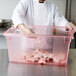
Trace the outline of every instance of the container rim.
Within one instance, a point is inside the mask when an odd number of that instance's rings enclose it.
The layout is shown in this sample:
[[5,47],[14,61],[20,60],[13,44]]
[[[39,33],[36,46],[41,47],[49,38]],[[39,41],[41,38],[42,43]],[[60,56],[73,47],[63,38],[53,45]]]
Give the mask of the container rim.
[[[15,33],[11,33],[13,34],[9,33],[10,30],[15,28],[13,25],[12,27],[5,31],[2,35],[5,36],[9,35],[10,36],[23,36],[21,35],[28,36],[37,37],[37,36],[50,37],[58,37],[62,38],[60,37],[69,38],[73,38],[73,30],[71,28],[70,32],[69,30],[70,36],[63,36],[51,35],[46,35],[34,34],[36,35],[32,34],[17,34],[15,30]],[[66,27],[58,26],[32,26],[35,27],[46,27],[59,28],[65,28],[66,30]]]

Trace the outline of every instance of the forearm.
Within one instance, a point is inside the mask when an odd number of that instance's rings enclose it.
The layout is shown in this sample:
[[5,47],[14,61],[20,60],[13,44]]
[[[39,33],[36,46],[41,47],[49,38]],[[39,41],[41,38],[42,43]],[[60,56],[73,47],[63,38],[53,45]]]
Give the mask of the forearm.
[[[28,8],[27,3],[28,0],[20,0],[16,7],[15,8],[12,15],[12,21],[14,25],[14,27],[17,27],[19,23],[20,24],[25,23],[26,25],[25,16]],[[25,21],[25,22],[24,23],[24,21]]]

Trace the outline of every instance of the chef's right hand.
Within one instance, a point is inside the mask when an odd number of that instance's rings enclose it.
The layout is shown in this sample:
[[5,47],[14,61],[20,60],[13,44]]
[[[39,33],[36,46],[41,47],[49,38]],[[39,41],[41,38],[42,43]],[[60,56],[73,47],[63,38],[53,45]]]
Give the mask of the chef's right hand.
[[29,38],[38,38],[33,34],[35,34],[33,30],[32,29],[28,27],[23,24],[20,24],[16,27],[19,29],[24,33],[22,34],[28,34],[26,36]]
[[20,24],[16,27],[19,29],[25,34],[34,34],[34,31],[30,28],[24,25],[24,24]]

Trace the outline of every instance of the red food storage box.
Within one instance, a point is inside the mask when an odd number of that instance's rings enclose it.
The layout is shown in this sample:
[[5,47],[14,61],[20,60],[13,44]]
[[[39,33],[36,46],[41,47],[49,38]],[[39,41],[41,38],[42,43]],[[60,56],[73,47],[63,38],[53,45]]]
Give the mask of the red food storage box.
[[25,54],[26,56],[27,52],[32,52],[37,50],[38,49],[44,50],[48,52],[48,53],[53,55],[52,60],[52,62],[48,62],[44,64],[53,65],[67,65],[69,50],[70,43],[72,38],[73,38],[73,34],[72,30],[66,30],[66,28],[65,27],[51,26],[33,26],[32,29],[35,33],[36,34],[24,34],[19,30],[13,27],[12,27],[2,34],[5,36],[5,37],[7,41],[8,52],[9,60],[10,62],[23,63],[32,63],[36,64],[35,63],[37,64],[37,62],[30,62],[25,59]]

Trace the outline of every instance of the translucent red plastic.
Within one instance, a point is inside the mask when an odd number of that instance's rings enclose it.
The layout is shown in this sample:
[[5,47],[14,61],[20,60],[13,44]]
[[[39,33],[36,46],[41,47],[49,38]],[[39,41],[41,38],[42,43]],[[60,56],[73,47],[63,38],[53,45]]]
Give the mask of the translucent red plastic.
[[[53,62],[47,63],[45,64],[52,65],[67,65],[69,50],[70,43],[72,38],[73,38],[73,32],[74,31],[70,30],[67,31],[65,27],[59,27],[55,26],[57,27],[49,26],[33,26],[33,28],[32,28],[35,33],[35,34],[30,35],[32,34],[26,35],[28,34],[23,34],[21,31],[16,29],[17,28],[12,27],[2,34],[5,36],[5,37],[7,41],[8,52],[9,60],[10,62],[23,63],[30,63],[39,64],[36,62],[30,62],[26,61],[25,56],[26,53],[29,52],[34,51],[38,49],[44,50],[50,53],[51,54],[53,54]],[[60,61],[60,62],[58,61],[59,59]]]

